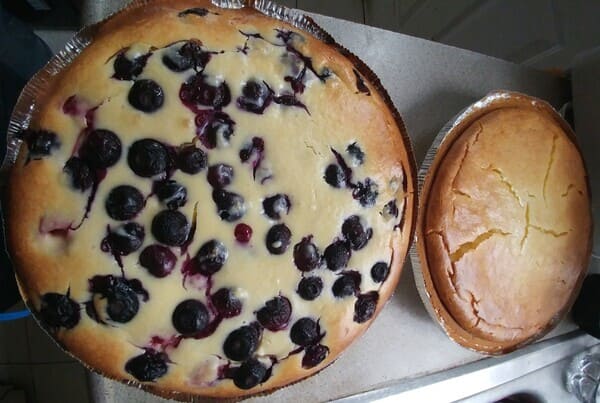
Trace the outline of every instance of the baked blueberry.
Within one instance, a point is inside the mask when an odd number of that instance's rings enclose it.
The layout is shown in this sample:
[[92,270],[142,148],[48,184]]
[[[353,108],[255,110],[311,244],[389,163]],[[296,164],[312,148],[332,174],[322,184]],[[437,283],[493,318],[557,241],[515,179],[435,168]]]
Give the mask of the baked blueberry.
[[284,253],[287,249],[290,243],[291,237],[291,232],[289,228],[284,224],[276,224],[269,229],[266,236],[266,246],[270,253],[276,255],[280,255]]
[[206,16],[209,12],[206,8],[191,8],[180,12],[177,17],[182,17],[188,15],[196,15],[202,17]]
[[323,287],[323,283],[320,277],[313,276],[302,278],[298,285],[297,292],[300,297],[305,300],[311,301],[317,298],[321,294]]
[[363,248],[368,242],[372,235],[372,229],[370,228],[365,229],[363,225],[359,216],[354,215],[347,218],[342,225],[342,233],[344,237],[347,241],[353,250],[359,250]]
[[281,219],[283,214],[287,215],[291,206],[290,198],[285,194],[275,194],[275,195],[267,197],[263,200],[263,208],[264,212],[268,217],[272,219],[277,220]]
[[103,295],[107,299],[106,312],[109,318],[114,321],[120,323],[126,323],[133,319],[139,310],[139,300],[138,293],[126,279],[118,277],[112,277],[108,286]]
[[220,109],[228,105],[231,100],[231,94],[227,83],[223,81],[215,85],[208,83],[206,75],[198,73],[182,85],[180,92],[180,97],[185,104],[194,104],[211,107],[216,109]]
[[190,226],[185,215],[178,211],[165,210],[158,213],[153,219],[151,229],[154,236],[159,242],[169,246],[179,246],[185,243],[189,234]]
[[95,129],[87,134],[79,150],[79,156],[88,163],[91,168],[98,169],[102,169],[110,167],[117,163],[121,156],[122,151],[122,147],[120,139],[114,132],[103,129]]
[[105,201],[105,207],[108,214],[113,219],[122,221],[134,218],[143,208],[145,203],[144,198],[141,192],[133,186],[126,185],[122,185],[114,188],[110,191]]
[[161,143],[152,139],[143,139],[134,142],[129,149],[127,158],[129,166],[136,175],[143,177],[152,177],[165,173],[172,166],[171,157],[166,147]]
[[177,260],[176,256],[167,246],[156,244],[145,247],[140,254],[139,261],[141,266],[148,270],[149,273],[155,277],[161,278],[170,274],[174,268]]
[[264,306],[255,313],[258,321],[262,326],[271,331],[277,331],[286,328],[290,318],[292,309],[290,301],[286,297],[278,296],[266,302]]
[[292,342],[300,346],[307,346],[312,345],[318,343],[321,337],[320,330],[318,322],[311,318],[305,317],[296,321],[292,327],[290,333],[290,337]]
[[251,227],[249,225],[242,223],[238,224],[237,224],[234,230],[234,235],[237,241],[241,243],[248,243],[250,240],[252,236],[253,231]]
[[389,219],[392,217],[397,218],[399,214],[399,210],[397,206],[396,201],[397,200],[393,199],[388,202],[383,208],[381,213],[385,219]]
[[162,58],[162,61],[166,67],[175,72],[181,72],[193,68],[198,70],[204,68],[211,58],[211,53],[203,51],[200,43],[194,40],[190,40],[177,49],[173,47],[167,49]]
[[181,148],[178,153],[176,162],[177,164],[177,168],[184,172],[188,174],[195,174],[201,171],[206,168],[207,164],[207,157],[205,152],[193,145],[188,145]]
[[175,329],[184,336],[192,336],[197,333],[201,332],[205,329],[209,322],[209,313],[205,305],[200,301],[193,299],[188,299],[178,304],[172,315],[172,323]]
[[66,163],[63,170],[70,178],[70,182],[72,187],[80,191],[84,191],[91,187],[94,181],[94,175],[88,164],[83,160],[80,157],[72,156]]
[[376,262],[372,267],[370,273],[372,278],[374,282],[379,283],[380,283],[384,282],[387,278],[389,274],[390,269],[387,263],[383,262]]
[[333,187],[338,188],[344,188],[346,185],[346,178],[343,169],[339,165],[335,164],[331,164],[326,167],[325,171],[324,178],[327,183]]
[[364,162],[365,154],[355,141],[354,143],[350,144],[346,149],[346,152],[349,154],[351,162],[353,166],[358,166],[363,164]]
[[302,361],[302,368],[309,369],[314,367],[321,363],[327,356],[329,352],[329,348],[320,344],[315,345],[310,345],[306,347]]
[[223,188],[227,186],[231,183],[233,179],[234,173],[233,167],[227,164],[220,163],[210,166],[207,173],[207,179],[210,185],[214,188]]
[[294,247],[294,252],[293,256],[296,267],[301,271],[305,272],[310,271],[319,267],[321,261],[321,257],[319,253],[318,249],[315,244],[311,241],[311,237],[305,237],[298,243]]
[[258,347],[260,335],[260,332],[257,326],[247,325],[239,328],[231,332],[227,337],[223,345],[223,349],[226,356],[230,359],[236,361],[245,361],[251,357]]
[[334,242],[327,247],[324,252],[324,258],[328,269],[334,271],[341,269],[346,267],[350,258],[351,254],[350,248],[348,246],[344,241],[339,240]]
[[131,80],[138,76],[143,70],[145,66],[150,53],[139,56],[133,59],[129,59],[125,54],[127,52],[123,51],[116,56],[113,65],[114,71],[113,78],[120,80]]
[[367,321],[372,318],[375,313],[379,297],[378,292],[372,291],[367,293],[359,295],[355,303],[355,310],[353,320],[358,323],[363,323]]
[[41,299],[39,315],[41,320],[48,326],[54,328],[62,327],[68,329],[70,329],[77,325],[80,319],[80,308],[78,304],[67,295],[56,293],[47,293],[43,295]]
[[164,95],[163,90],[155,81],[148,79],[142,79],[135,81],[128,94],[128,100],[131,106],[136,109],[146,113],[152,113],[159,109],[164,104]]
[[125,256],[139,249],[143,243],[145,235],[144,227],[137,223],[133,222],[129,222],[118,227],[114,230],[110,232],[106,238],[111,251],[116,255]]
[[261,114],[263,113],[265,109],[272,102],[272,94],[268,86],[262,81],[250,80],[242,87],[242,95],[237,100],[237,105],[242,109],[252,113]]
[[30,158],[39,158],[45,156],[50,155],[51,151],[60,147],[60,142],[57,135],[55,133],[45,130],[31,130],[27,129],[19,133],[18,137],[22,139],[26,142]]
[[246,211],[246,208],[244,198],[240,195],[236,193],[226,191],[222,189],[216,189],[212,191],[212,196],[217,208],[217,213],[221,219],[230,222],[236,221],[242,218]]
[[239,388],[245,390],[250,389],[265,381],[268,376],[267,368],[262,363],[255,359],[251,358],[243,363],[235,372],[233,379],[234,384]]
[[378,196],[378,185],[374,181],[367,177],[363,182],[358,182],[352,193],[354,199],[358,200],[363,207],[372,207],[375,203]]
[[217,111],[212,116],[207,123],[199,125],[202,129],[200,134],[200,138],[203,144],[209,149],[226,147],[229,143],[231,136],[233,135],[235,123],[225,112]]
[[361,280],[361,276],[359,272],[353,271],[348,271],[342,273],[334,283],[332,287],[332,291],[334,296],[338,298],[342,298],[354,295],[356,295],[359,291]]
[[206,276],[212,275],[219,271],[223,266],[228,257],[228,251],[224,244],[219,241],[213,239],[203,244],[198,251],[195,257],[197,269],[200,273]]
[[164,181],[156,182],[154,186],[154,191],[160,201],[164,204],[170,209],[174,210],[178,208],[183,206],[187,201],[187,192],[186,188],[182,185],[173,180],[166,180]]
[[224,318],[229,318],[234,317],[240,314],[242,309],[242,305],[241,301],[237,298],[235,296],[231,290],[227,288],[221,288],[211,296],[211,301],[218,314]]
[[125,366],[125,370],[139,381],[144,382],[152,382],[166,374],[168,370],[168,357],[163,353],[148,349],[144,353],[129,360]]
[[256,163],[264,158],[265,145],[263,139],[259,137],[253,137],[250,142],[244,145],[244,147],[240,150],[239,155],[241,162],[243,163],[247,162],[251,159]]

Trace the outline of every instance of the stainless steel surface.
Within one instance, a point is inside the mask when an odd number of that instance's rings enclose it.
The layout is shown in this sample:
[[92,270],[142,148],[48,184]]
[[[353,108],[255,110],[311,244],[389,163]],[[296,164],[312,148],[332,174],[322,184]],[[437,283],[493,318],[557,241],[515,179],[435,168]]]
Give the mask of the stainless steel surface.
[[[399,34],[327,17],[315,15],[315,20],[343,45],[363,59],[378,75],[404,119],[414,145],[418,163],[422,159],[433,138],[443,124],[463,108],[492,90],[501,89],[520,91],[546,100],[558,108],[568,96],[568,84],[559,78],[489,57]],[[457,389],[466,388],[471,382],[466,371],[484,371],[488,367],[492,368],[497,359],[485,359],[452,343],[428,316],[417,294],[410,267],[405,267],[400,284],[395,294],[367,333],[347,350],[338,361],[318,375],[264,397],[250,399],[250,401],[322,401],[360,394],[355,400],[367,400],[368,396],[361,393],[376,389],[403,391],[426,384],[418,382],[444,382],[453,376],[464,376]],[[90,378],[91,393],[95,402],[155,402],[164,401],[138,390],[93,374]],[[591,342],[587,337],[577,337],[559,342],[555,339],[531,348],[550,348],[555,343],[576,349]],[[574,325],[566,320],[549,337],[560,335],[575,329]],[[489,388],[502,380],[496,377],[492,375],[481,375]],[[476,361],[477,367],[462,366]],[[450,392],[442,392],[444,396],[451,397]],[[419,395],[418,401],[429,401]],[[509,356],[507,363],[517,356]],[[389,389],[393,384],[399,389]],[[537,357],[546,356],[542,352]]]

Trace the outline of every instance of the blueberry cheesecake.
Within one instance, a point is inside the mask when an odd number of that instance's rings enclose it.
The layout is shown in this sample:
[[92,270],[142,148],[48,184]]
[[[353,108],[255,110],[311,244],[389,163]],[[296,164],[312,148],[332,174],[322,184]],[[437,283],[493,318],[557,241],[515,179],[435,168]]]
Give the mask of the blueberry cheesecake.
[[467,114],[449,131],[438,150],[424,183],[417,229],[418,249],[426,290],[433,306],[433,312],[451,338],[466,347],[483,353],[498,354],[509,352],[542,336],[555,326],[572,305],[588,265],[591,247],[591,227],[590,196],[585,167],[572,130],[549,105],[540,100],[515,93],[500,93],[486,98]]
[[51,82],[51,88],[37,102],[29,128],[19,134],[23,144],[10,176],[7,222],[9,245],[23,296],[43,326],[68,351],[91,368],[111,378],[136,383],[153,392],[170,397],[188,396],[237,397],[275,389],[309,376],[329,364],[368,327],[396,287],[414,225],[415,174],[410,147],[400,119],[379,84],[354,57],[334,43],[326,44],[283,22],[271,19],[252,9],[222,9],[200,0],[156,1],[118,13],[102,25],[91,44]]

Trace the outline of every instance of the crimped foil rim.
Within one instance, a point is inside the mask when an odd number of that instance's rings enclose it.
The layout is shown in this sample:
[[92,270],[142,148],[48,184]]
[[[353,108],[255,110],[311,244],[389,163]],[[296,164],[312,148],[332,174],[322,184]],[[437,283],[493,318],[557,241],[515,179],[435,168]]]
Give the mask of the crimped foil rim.
[[[418,172],[419,214],[415,228],[415,234],[409,254],[415,282],[418,293],[428,313],[450,339],[461,346],[477,353],[494,356],[506,354],[540,339],[557,326],[572,306],[585,277],[586,271],[582,271],[571,297],[563,309],[556,314],[539,332],[518,343],[499,343],[497,348],[483,348],[478,342],[467,346],[466,341],[452,332],[451,325],[468,332],[457,323],[440,299],[438,307],[434,306],[433,299],[439,300],[432,279],[430,288],[427,283],[425,271],[429,270],[421,263],[420,250],[425,251],[423,240],[418,237],[419,233],[418,226],[422,224],[421,219],[426,212],[426,208],[420,205],[426,202],[423,195],[424,187],[432,172],[437,158],[441,148],[455,141],[466,127],[460,127],[472,121],[474,115],[479,118],[478,114],[503,101],[513,100],[550,113],[576,147],[581,155],[581,151],[577,143],[575,134],[570,126],[563,118],[548,102],[516,91],[496,90],[490,92],[482,98],[465,108],[447,122],[439,131],[428,150]],[[453,324],[447,323],[440,311],[443,311]],[[481,340],[491,345],[493,341],[486,341],[479,337],[473,336],[475,341]],[[586,170],[586,179],[589,195],[590,193],[589,177]],[[588,255],[591,255],[591,237],[588,243]]]
[[[22,91],[12,112],[7,133],[7,152],[0,168],[0,190],[6,187],[10,170],[16,161],[22,141],[16,137],[20,131],[28,128],[36,110],[37,100],[50,86],[54,77],[75,60],[86,47],[91,44],[98,31],[110,18],[133,9],[152,4],[156,0],[134,0],[97,23],[82,28],[66,43],[64,49],[52,57],[43,68],[31,78]],[[408,166],[403,166],[404,174],[414,190],[411,223],[408,235],[411,242],[415,234],[418,202],[417,181],[416,177],[417,167],[412,144],[404,123],[398,111],[377,75],[359,58],[334,40],[332,36],[301,11],[283,6],[269,0],[210,0],[215,7],[231,9],[252,8],[264,15],[287,23],[332,47],[349,60],[355,67],[369,82],[377,92],[391,112],[401,134],[402,140],[407,153]],[[304,380],[305,376],[285,386],[269,391],[260,392],[240,398],[213,398],[181,392],[170,392],[156,389],[149,385],[127,380],[114,379],[91,367],[65,349],[51,336],[37,317],[32,314],[38,324],[60,348],[91,371],[104,377],[145,391],[160,397],[186,402],[201,402],[218,401],[233,402],[266,395]],[[21,292],[27,307],[34,312],[23,292]],[[16,272],[15,275],[20,292],[23,288]],[[323,369],[310,376],[316,376]],[[6,192],[1,192],[5,198]],[[1,230],[6,230],[3,224]]]

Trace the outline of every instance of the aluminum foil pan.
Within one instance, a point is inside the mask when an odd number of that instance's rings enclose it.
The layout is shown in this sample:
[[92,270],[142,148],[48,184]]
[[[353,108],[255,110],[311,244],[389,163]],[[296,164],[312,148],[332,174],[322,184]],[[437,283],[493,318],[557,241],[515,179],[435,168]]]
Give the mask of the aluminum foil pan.
[[[7,152],[0,168],[0,192],[6,187],[10,170],[16,161],[22,141],[17,137],[18,133],[27,128],[35,115],[38,102],[50,87],[55,77],[74,60],[87,46],[91,44],[102,25],[111,17],[135,8],[151,5],[154,0],[134,0],[128,5],[99,22],[85,27],[78,31],[62,50],[51,59],[42,70],[35,74],[24,88],[18,99],[10,119],[7,134]],[[379,79],[365,63],[337,42],[324,30],[311,19],[299,10],[287,8],[269,0],[211,0],[214,6],[225,8],[252,8],[265,15],[287,23],[309,34],[334,48],[351,61],[359,72],[371,83],[390,109],[400,130],[409,159],[409,166],[405,167],[405,174],[413,189],[417,188],[416,174],[417,169],[412,145],[403,121],[401,117]],[[122,381],[127,384],[166,398],[191,402],[203,402],[215,400],[182,393],[171,393],[155,390],[150,386],[133,381]],[[412,224],[409,233],[411,240],[414,235],[417,209],[413,208]],[[98,372],[83,363],[90,371]],[[414,193],[414,206],[418,202]],[[43,328],[42,324],[38,321],[39,326]]]
[[[523,106],[528,105],[540,110],[548,112],[553,115],[573,142],[577,146],[576,136],[570,126],[550,104],[544,101],[521,93],[501,90],[497,90],[490,93],[478,101],[462,110],[445,125],[441,129],[434,139],[418,172],[419,209],[415,235],[409,254],[416,284],[419,295],[427,311],[434,321],[439,324],[449,338],[460,345],[476,352],[488,355],[500,355],[508,353],[539,339],[552,330],[564,317],[572,305],[578,293],[574,293],[572,298],[562,311],[553,318],[540,332],[528,339],[516,344],[503,343],[496,343],[479,338],[464,330],[457,332],[456,329],[460,327],[446,308],[437,294],[430,274],[421,262],[425,257],[425,249],[421,231],[426,210],[423,194],[428,192],[431,185],[432,174],[434,173],[452,144],[472,122],[489,112],[496,109],[509,106]],[[578,281],[576,288],[579,289],[585,276],[585,272]],[[591,251],[591,239],[587,249]]]

